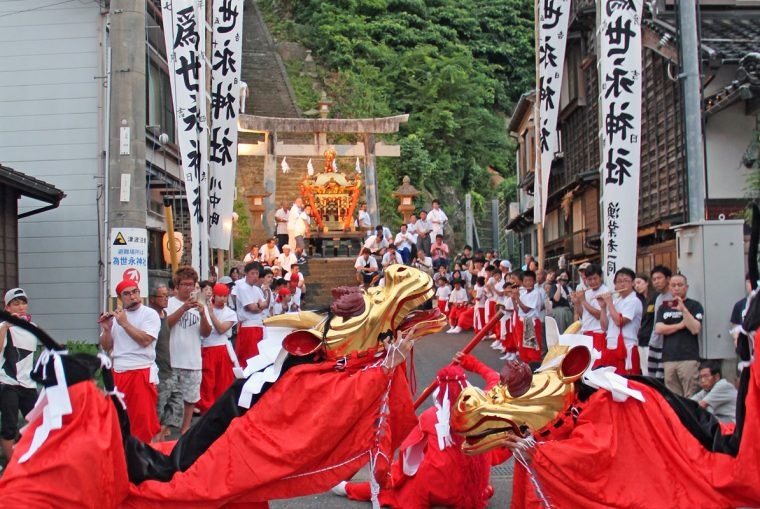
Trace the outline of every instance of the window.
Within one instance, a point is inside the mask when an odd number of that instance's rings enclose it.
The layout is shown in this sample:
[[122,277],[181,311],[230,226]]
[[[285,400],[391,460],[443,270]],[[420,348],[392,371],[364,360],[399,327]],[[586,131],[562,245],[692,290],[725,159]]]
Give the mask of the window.
[[565,58],[565,63],[560,100],[560,111],[568,110],[568,112],[580,105],[585,105],[585,98],[584,91],[585,89],[582,68],[582,48],[580,38],[576,38],[570,37],[567,42],[567,46]]
[[161,132],[167,134],[171,142],[175,142],[175,122],[170,84],[168,75],[153,62],[151,60],[146,67],[147,80],[146,81],[147,116],[146,120],[148,125],[153,126],[159,126]]

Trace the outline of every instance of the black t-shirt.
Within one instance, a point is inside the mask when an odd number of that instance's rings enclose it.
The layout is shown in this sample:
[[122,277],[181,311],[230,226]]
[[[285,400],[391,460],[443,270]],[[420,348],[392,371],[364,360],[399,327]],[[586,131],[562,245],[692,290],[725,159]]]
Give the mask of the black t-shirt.
[[[566,297],[560,297],[559,301],[554,301],[554,297],[559,290],[559,286],[557,284],[553,284],[551,287],[549,296],[547,297],[551,300],[553,307],[570,307],[570,303]],[[565,294],[567,295],[571,291],[565,286]]]
[[[672,334],[664,335],[664,339],[662,361],[667,362],[676,361],[699,360],[699,350],[698,335],[692,334],[686,327]],[[666,307],[663,303],[660,307],[657,314],[656,322],[671,325],[679,323],[683,320],[683,315],[679,310]],[[695,319],[701,323],[703,319],[704,311],[701,304],[694,300],[687,298],[684,302],[685,306]]]
[[746,304],[746,298],[743,298],[736,303],[733,308],[730,319],[730,323],[738,325],[741,325],[743,320],[742,317],[742,313]]
[[648,346],[654,326],[655,316],[654,311],[656,298],[658,294],[654,292],[650,292],[650,296],[645,300],[641,294],[637,294],[642,303],[642,307],[643,311],[640,328],[638,334],[638,345],[644,347]]

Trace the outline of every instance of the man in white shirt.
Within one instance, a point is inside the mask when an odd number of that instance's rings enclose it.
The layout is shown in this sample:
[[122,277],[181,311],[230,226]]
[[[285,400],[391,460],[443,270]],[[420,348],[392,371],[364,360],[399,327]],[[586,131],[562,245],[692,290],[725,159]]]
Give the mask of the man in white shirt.
[[430,237],[431,229],[431,225],[427,218],[427,212],[423,210],[419,214],[419,218],[415,224],[415,229],[418,236],[417,243],[417,249],[424,252],[426,256],[430,256],[430,249],[432,242]]
[[390,244],[387,249],[381,261],[383,269],[385,269],[389,266],[393,264],[404,264],[402,257],[396,250],[395,244]]
[[260,258],[263,264],[269,266],[276,264],[278,258],[281,253],[276,243],[278,238],[273,237],[268,239],[266,244],[262,245],[259,251],[260,253]]
[[122,305],[113,312],[103,315],[99,321],[102,331],[100,339],[101,348],[112,352],[114,384],[124,395],[132,435],[148,444],[154,439],[161,429],[157,413],[157,398],[158,369],[155,363],[156,354],[155,345],[161,326],[161,320],[157,312],[150,307],[142,305],[139,288],[136,281],[123,280],[115,288]]
[[[0,325],[0,442],[5,459],[10,461],[19,430],[19,412],[25,416],[34,408],[37,398],[37,384],[30,378],[34,365],[34,353],[37,347],[38,340],[32,333],[3,321]],[[29,322],[31,318],[28,314],[28,296],[22,288],[15,288],[6,292],[4,300],[5,311]],[[6,343],[10,340],[11,344]]]
[[260,261],[261,257],[258,245],[252,245],[249,252],[245,256],[243,260],[244,263],[248,263],[254,261]]
[[210,334],[202,338],[202,371],[201,398],[197,406],[203,414],[211,407],[221,394],[225,392],[234,381],[234,368],[240,368],[237,357],[230,341],[233,326],[238,321],[236,313],[226,305],[230,293],[229,286],[217,282],[213,288],[211,301],[206,309],[207,317],[212,326]]
[[288,221],[289,213],[287,201],[283,201],[280,208],[275,213],[276,230],[277,243],[280,250],[288,241]]
[[384,237],[382,229],[376,230],[376,234],[370,237],[364,242],[364,247],[370,250],[371,254],[375,256],[380,256],[384,255],[386,250],[388,246],[388,243]]
[[412,264],[412,266],[422,271],[431,276],[433,275],[432,263],[432,259],[428,256],[425,255],[424,251],[419,250]]
[[402,256],[403,263],[408,264],[411,259],[411,247],[416,241],[415,237],[409,232],[406,224],[401,224],[400,231],[395,237],[394,241],[398,254]]
[[355,268],[357,271],[357,280],[358,284],[367,287],[372,284],[373,280],[378,274],[378,267],[376,259],[372,256],[369,248],[363,247],[361,253],[355,263]]
[[[600,320],[601,316],[601,306],[598,297],[610,291],[602,282],[602,272],[600,267],[594,264],[590,264],[584,268],[586,289],[574,292],[571,297],[574,306],[576,318],[580,317],[582,324],[581,329],[581,333],[592,337],[594,348],[600,352],[605,351],[606,339],[606,331],[602,327]],[[601,358],[595,362],[594,367],[601,365]]]
[[367,206],[366,202],[361,202],[359,208],[358,215],[355,224],[359,231],[371,231],[372,227],[371,222],[371,218],[367,210]]
[[436,236],[444,234],[444,229],[445,225],[448,220],[447,216],[444,211],[440,207],[440,202],[436,199],[432,201],[432,208],[427,215],[427,218],[431,225],[430,238],[431,242],[435,242]]
[[626,267],[616,271],[614,278],[615,290],[618,295],[614,297],[611,293],[606,293],[599,296],[602,313],[600,317],[601,328],[606,330],[606,342],[601,361],[602,365],[615,367],[618,374],[627,374],[636,375],[641,374],[641,364],[637,347],[638,341],[638,333],[641,322],[643,308],[641,301],[633,290],[633,283],[636,276],[634,272]]
[[296,256],[292,254],[291,249],[289,244],[283,245],[283,250],[281,254],[277,257],[276,265],[280,267],[284,271],[288,271],[293,264],[298,263]]
[[196,289],[198,275],[194,268],[186,265],[178,269],[173,277],[177,295],[170,297],[167,308],[167,321],[170,328],[170,350],[172,370],[176,376],[184,404],[183,421],[181,430],[183,434],[189,429],[195,405],[200,399],[200,388],[202,377],[201,337],[210,335],[211,327],[202,304],[198,300]]
[[289,238],[288,243],[293,251],[296,249],[296,231],[300,215],[303,210],[303,200],[299,197],[294,202],[288,213],[287,228]]
[[311,227],[311,205],[305,205],[296,222],[294,233],[295,233],[296,246],[295,253],[298,263],[304,263],[305,238],[309,235]]
[[245,266],[245,277],[236,283],[237,301],[237,312],[240,325],[237,337],[235,350],[240,363],[245,369],[248,359],[258,355],[258,343],[263,339],[264,333],[263,319],[268,314],[268,302],[259,284],[261,265],[255,262]]

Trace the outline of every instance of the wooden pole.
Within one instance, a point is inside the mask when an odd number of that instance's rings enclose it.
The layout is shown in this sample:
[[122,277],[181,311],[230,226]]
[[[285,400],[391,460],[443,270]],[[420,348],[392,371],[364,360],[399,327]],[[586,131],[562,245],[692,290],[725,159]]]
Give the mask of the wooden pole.
[[539,13],[540,0],[535,0],[535,5],[534,9],[535,15],[534,31],[535,43],[535,74],[536,92],[534,106],[534,135],[535,167],[534,177],[538,185],[533,188],[539,190],[534,197],[534,213],[534,217],[538,217],[540,221],[533,221],[536,223],[537,241],[537,262],[539,270],[544,268],[544,220],[543,213],[544,207],[543,198],[544,192],[543,187],[540,142],[540,103],[541,99],[540,80],[540,57],[539,52],[540,40],[539,27],[540,11]]
[[[475,347],[491,330],[504,314],[504,310],[498,310],[494,316],[489,321],[472,339],[461,351],[463,354],[469,354]],[[414,408],[415,410],[430,396],[437,386],[437,382],[435,379],[430,385],[426,387],[414,403]]]
[[178,269],[177,253],[174,234],[173,215],[173,211],[171,203],[168,199],[164,199],[164,207],[166,223],[171,265],[173,275]]

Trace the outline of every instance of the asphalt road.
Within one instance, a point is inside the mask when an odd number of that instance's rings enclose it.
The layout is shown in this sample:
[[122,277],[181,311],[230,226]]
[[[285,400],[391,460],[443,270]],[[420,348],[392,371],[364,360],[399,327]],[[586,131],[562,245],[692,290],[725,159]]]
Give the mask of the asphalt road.
[[[466,345],[473,336],[472,331],[454,335],[442,333],[429,336],[416,343],[414,358],[419,393],[434,379],[437,371],[452,360],[453,355]],[[352,501],[329,493],[286,500],[271,501],[269,506],[273,509],[320,508],[370,508],[372,504]],[[487,507],[491,508],[507,509],[511,502],[512,460],[504,464],[493,468],[491,482],[496,492]],[[489,342],[481,342],[473,352],[482,362],[497,370],[503,365],[497,352],[489,348]],[[369,473],[366,466],[355,475],[354,480],[361,481],[368,480]],[[467,374],[471,384],[482,387],[484,383],[483,379],[473,374]],[[429,397],[418,413],[432,405],[432,399]]]

